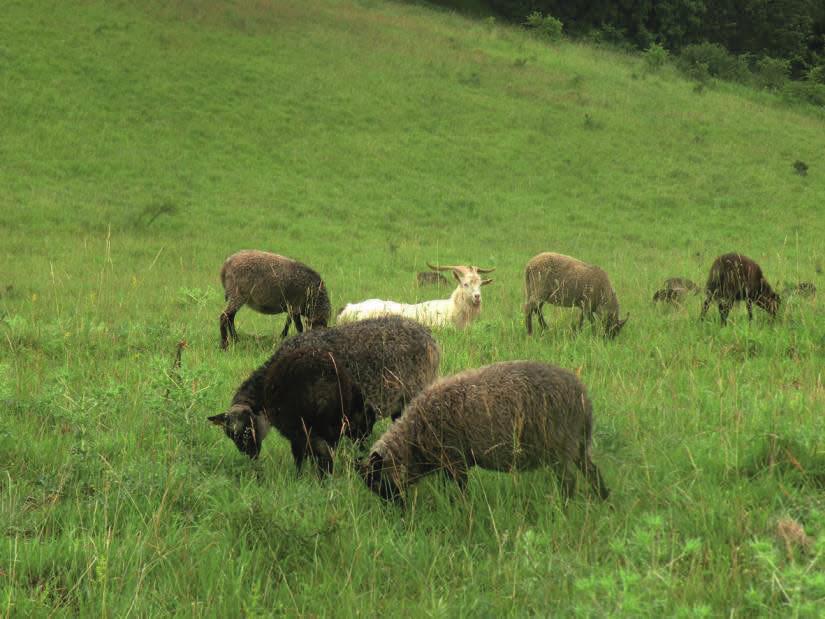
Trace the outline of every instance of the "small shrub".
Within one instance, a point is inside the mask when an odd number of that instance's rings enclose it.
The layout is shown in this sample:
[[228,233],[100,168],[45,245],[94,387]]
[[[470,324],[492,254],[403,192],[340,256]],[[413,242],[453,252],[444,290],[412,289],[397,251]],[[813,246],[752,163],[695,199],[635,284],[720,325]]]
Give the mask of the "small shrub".
[[788,78],[790,67],[790,61],[768,57],[762,57],[756,64],[754,75],[757,83],[760,87],[772,90],[778,90],[782,88]]
[[825,84],[822,84],[810,81],[787,81],[784,85],[782,89],[783,96],[790,101],[800,101],[818,106],[825,107]]
[[713,43],[704,43],[685,46],[679,57],[679,66],[692,77],[691,72],[696,72],[696,67],[704,65],[705,69],[709,76],[736,81],[746,81],[748,74],[746,57],[739,58],[727,51],[723,46]]
[[825,64],[816,66],[810,69],[807,75],[807,80],[814,83],[819,84],[825,85]]
[[558,40],[562,37],[563,25],[559,19],[549,15],[543,15],[540,11],[535,11],[528,15],[525,22],[527,26],[533,30],[536,34],[542,38],[546,38],[552,41]]
[[648,70],[652,72],[657,72],[667,63],[669,56],[668,50],[658,43],[652,43],[643,54],[645,65]]

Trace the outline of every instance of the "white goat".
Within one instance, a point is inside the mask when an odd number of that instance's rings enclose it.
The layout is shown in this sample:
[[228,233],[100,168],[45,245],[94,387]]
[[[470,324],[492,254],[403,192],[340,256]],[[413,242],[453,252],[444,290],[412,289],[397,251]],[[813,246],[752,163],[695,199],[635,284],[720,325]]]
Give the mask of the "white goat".
[[338,323],[388,315],[397,315],[409,318],[428,326],[444,326],[450,324],[461,330],[477,319],[481,309],[481,286],[492,283],[493,279],[481,279],[480,274],[492,272],[495,268],[485,269],[472,266],[438,266],[427,263],[428,267],[436,271],[451,270],[459,284],[448,299],[433,300],[414,304],[407,304],[377,299],[370,299],[360,303],[348,304],[339,314],[337,318]]

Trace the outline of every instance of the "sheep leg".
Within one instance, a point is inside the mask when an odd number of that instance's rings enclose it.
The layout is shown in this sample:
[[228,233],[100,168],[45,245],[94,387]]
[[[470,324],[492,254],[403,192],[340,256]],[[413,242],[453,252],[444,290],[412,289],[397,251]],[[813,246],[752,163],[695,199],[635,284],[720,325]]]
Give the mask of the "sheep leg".
[[468,472],[466,468],[453,462],[442,468],[442,473],[451,481],[457,484],[462,494],[465,493],[468,479]]
[[288,333],[290,325],[292,324],[292,315],[288,313],[287,314],[287,318],[284,327],[282,331],[281,336],[282,339],[286,337]]
[[606,486],[600,472],[584,449],[582,456],[577,460],[577,464],[580,470],[595,492],[602,500],[606,500],[609,496],[609,490]]
[[234,325],[234,318],[241,305],[235,302],[231,301],[230,302],[222,313],[220,317],[221,349],[226,349],[229,336],[234,340],[237,340],[237,334]]
[[533,308],[527,308],[525,311],[525,324],[526,330],[528,335],[532,335],[533,332],[532,321]]
[[300,475],[304,460],[307,454],[307,443],[304,437],[300,436],[301,437],[291,439],[291,449],[296,468],[296,474]]
[[752,321],[753,317],[752,305],[752,301],[751,299],[747,299],[746,303],[747,307],[748,317],[749,321]]
[[310,437],[309,442],[309,447],[311,451],[311,455],[316,462],[318,476],[322,478],[326,474],[331,475],[333,471],[333,451],[328,442],[319,437]]
[[542,311],[544,303],[540,303],[536,311],[538,315],[539,323],[542,329],[545,330],[549,327],[548,326],[543,315]]
[[568,468],[566,462],[559,462],[553,468],[558,480],[561,496],[564,503],[566,505],[572,497],[575,491],[575,479]]
[[296,328],[298,332],[298,333],[302,333],[304,329],[299,312],[292,315],[292,317]]

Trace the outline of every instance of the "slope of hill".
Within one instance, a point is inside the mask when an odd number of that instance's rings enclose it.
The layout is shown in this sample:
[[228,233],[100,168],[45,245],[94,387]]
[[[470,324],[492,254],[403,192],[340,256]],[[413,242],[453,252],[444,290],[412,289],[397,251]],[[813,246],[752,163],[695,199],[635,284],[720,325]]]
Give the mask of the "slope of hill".
[[[773,95],[721,84],[702,90],[667,68],[651,74],[640,59],[567,42],[549,46],[513,29],[407,4],[378,1],[267,0],[38,3],[10,0],[0,21],[0,222],[3,238],[0,272],[0,399],[5,410],[0,427],[1,612],[15,614],[268,614],[518,615],[525,614],[728,615],[812,612],[820,598],[825,506],[822,498],[825,316],[821,298],[786,297],[777,323],[735,309],[731,326],[698,322],[699,299],[673,310],[652,307],[649,299],[663,278],[680,274],[702,282],[715,255],[737,249],[760,261],[771,283],[811,281],[825,291],[825,119],[812,108],[787,107]],[[614,493],[609,507],[582,496],[563,510],[549,471],[509,475],[473,472],[466,497],[436,482],[422,483],[406,513],[379,504],[355,474],[352,450],[343,446],[335,478],[319,483],[308,474],[296,479],[285,440],[268,437],[260,460],[250,464],[204,418],[225,408],[237,384],[270,353],[283,320],[243,310],[236,319],[243,339],[227,354],[216,348],[223,297],[217,275],[225,255],[246,247],[271,249],[309,262],[325,276],[335,306],[373,296],[409,301],[438,294],[412,285],[426,260],[497,267],[495,284],[485,288],[482,319],[467,332],[439,331],[444,374],[498,360],[534,357],[577,369],[593,395],[597,428],[594,455]],[[606,268],[631,319],[617,342],[571,332],[569,311],[546,309],[552,331],[528,340],[522,326],[522,269],[529,257],[546,249],[573,255]],[[811,538],[806,550],[775,539],[776,521],[784,516],[803,524]],[[181,368],[172,368],[175,345],[187,339]]]

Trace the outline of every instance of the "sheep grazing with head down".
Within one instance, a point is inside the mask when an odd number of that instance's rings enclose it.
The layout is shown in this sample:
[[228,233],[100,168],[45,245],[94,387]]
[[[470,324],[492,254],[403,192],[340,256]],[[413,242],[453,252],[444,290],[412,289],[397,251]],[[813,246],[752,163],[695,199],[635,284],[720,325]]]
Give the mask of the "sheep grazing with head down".
[[[254,459],[260,454],[261,444],[273,424],[293,442],[293,454],[310,452],[321,456],[319,463],[325,468],[329,451],[321,442],[306,441],[297,446],[293,439],[303,440],[298,432],[309,417],[321,430],[316,429],[317,436],[329,446],[337,423],[339,432],[345,416],[349,419],[349,428],[345,433],[356,438],[368,435],[376,417],[397,417],[409,401],[436,378],[440,359],[440,349],[428,330],[416,322],[397,317],[384,317],[332,328],[309,331],[285,340],[277,351],[238,388],[227,412],[208,418],[214,423],[220,425],[242,453]],[[340,387],[342,395],[335,401],[333,383]],[[277,403],[282,397],[292,405],[281,406]],[[294,372],[289,369],[292,363],[303,364]],[[320,410],[316,413],[307,412],[314,405]],[[345,388],[347,381],[351,386],[350,391]]]
[[252,412],[241,407],[234,416],[233,411],[213,416],[208,419],[223,428],[228,436],[239,439],[238,448],[252,458],[258,455],[261,442],[272,426],[290,441],[293,458],[299,472],[306,457],[316,460],[319,474],[332,473],[334,449],[343,434],[358,442],[369,436],[375,421],[375,411],[365,404],[360,389],[355,385],[348,370],[337,362],[333,353],[319,348],[307,347],[293,350],[280,356],[265,369],[263,380],[263,424],[252,423]]
[[274,253],[255,250],[244,250],[228,256],[221,269],[221,280],[225,293],[227,305],[220,317],[221,347],[226,348],[228,336],[237,339],[234,321],[236,312],[245,305],[263,314],[287,313],[287,318],[281,337],[285,337],[293,320],[299,333],[303,331],[301,316],[306,316],[310,328],[327,326],[330,315],[330,304],[325,285],[318,273],[303,263]]
[[537,314],[541,327],[546,330],[547,326],[542,313],[544,303],[566,307],[579,307],[581,311],[578,329],[581,329],[585,316],[593,325],[595,315],[599,315],[604,323],[606,337],[615,337],[621,330],[629,316],[619,320],[619,304],[614,290],[606,273],[600,268],[562,254],[546,252],[535,256],[527,263],[525,271],[525,293],[526,301],[524,305],[525,323],[528,334],[532,334],[532,314]]
[[597,468],[591,460],[592,408],[585,387],[572,372],[544,363],[532,361],[510,361],[470,370],[442,379],[421,393],[409,404],[404,413],[372,447],[360,471],[369,488],[387,500],[404,498],[407,488],[428,474],[440,472],[464,487],[471,466],[500,471],[533,469],[545,464],[552,466],[559,480],[562,494],[566,500],[575,491],[575,474],[568,465],[575,464],[601,499],[608,498],[609,492]]
[[338,322],[356,321],[378,316],[398,315],[415,320],[427,326],[436,327],[451,325],[458,329],[463,329],[473,322],[479,315],[481,310],[481,287],[492,283],[494,279],[482,279],[479,275],[494,271],[494,268],[485,269],[473,266],[436,266],[428,263],[429,267],[436,271],[451,270],[458,284],[449,299],[433,300],[415,304],[407,304],[377,299],[371,299],[358,303],[346,305],[338,315]]
[[688,293],[699,294],[700,289],[694,282],[686,278],[676,277],[666,279],[663,287],[654,293],[653,302],[657,302],[662,301],[674,304],[680,304]]
[[449,280],[440,273],[432,271],[417,272],[416,279],[417,286],[435,285],[440,287],[449,285]]
[[752,307],[754,303],[775,318],[781,302],[780,296],[774,292],[762,273],[761,267],[752,259],[737,253],[729,253],[717,257],[711,267],[706,287],[706,297],[699,317],[703,320],[712,301],[717,301],[722,325],[726,324],[728,315],[735,302],[742,300],[746,301],[749,321],[753,318]]

